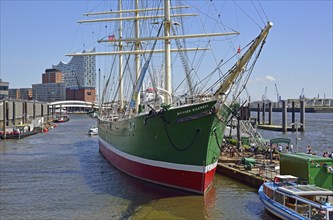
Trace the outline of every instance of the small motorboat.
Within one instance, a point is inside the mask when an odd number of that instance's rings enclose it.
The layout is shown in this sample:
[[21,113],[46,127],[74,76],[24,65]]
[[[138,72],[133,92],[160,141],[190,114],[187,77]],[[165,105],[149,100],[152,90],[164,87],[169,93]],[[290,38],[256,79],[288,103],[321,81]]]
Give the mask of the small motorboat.
[[301,185],[297,184],[298,177],[290,175],[277,175],[272,182],[265,182],[258,191],[260,199],[263,203],[265,208],[274,215],[282,219],[318,219],[333,220],[333,191],[315,186],[316,185]]
[[12,131],[6,131],[6,136],[3,131],[0,131],[0,139],[22,139],[22,138],[37,134],[38,133],[35,129],[31,124],[20,124],[22,125],[18,125],[12,128]]
[[69,119],[68,115],[61,115],[57,116],[54,116],[53,122],[58,123],[63,123],[69,121]]
[[89,129],[88,134],[89,135],[98,135],[98,128],[99,127],[93,126]]

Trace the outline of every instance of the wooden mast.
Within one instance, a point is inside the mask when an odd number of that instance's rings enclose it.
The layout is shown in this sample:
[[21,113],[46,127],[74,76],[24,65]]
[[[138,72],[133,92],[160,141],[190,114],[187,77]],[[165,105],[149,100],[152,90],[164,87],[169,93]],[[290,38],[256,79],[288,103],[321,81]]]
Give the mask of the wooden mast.
[[237,77],[243,72],[244,68],[260,44],[260,43],[264,41],[267,36],[270,29],[273,25],[273,23],[269,22],[268,23],[259,35],[254,41],[250,47],[245,53],[237,62],[232,68],[230,71],[229,75],[227,77],[223,82],[215,93],[214,95],[217,99],[219,95],[223,95],[227,93],[232,85],[233,84],[234,84]]
[[[164,0],[164,36],[167,38],[164,40],[165,60],[165,90],[170,94],[172,94],[172,89],[171,82],[172,84],[171,73],[171,66],[170,62],[171,58],[170,51],[170,39],[168,38],[170,35],[170,24],[171,26],[170,17],[170,1],[168,0]],[[167,104],[171,104],[172,102],[173,101],[169,99],[169,95],[167,94],[165,94],[165,98],[164,102]]]
[[[119,55],[119,92],[119,107],[120,111],[122,111],[124,107],[123,104],[123,68],[122,69],[123,63],[123,56],[121,52]],[[119,23],[119,38],[122,39],[122,22],[121,17],[122,19],[122,12],[121,14],[122,8],[122,0],[119,0],[119,2],[118,7],[119,7],[118,11],[120,12],[119,15],[120,20]],[[120,53],[123,49],[123,46],[121,40],[118,45],[119,47],[119,51]]]
[[[136,53],[135,56],[135,66],[136,80],[138,80],[140,73],[140,54]],[[139,39],[140,35],[139,24],[139,13],[137,10],[135,13],[135,38],[138,39]],[[138,113],[138,109],[140,102],[140,92],[139,90],[135,101],[135,112]],[[135,42],[135,50],[139,50],[140,48],[140,42],[141,41],[137,40]],[[136,0],[135,3],[135,9],[138,10],[139,8],[139,0]]]

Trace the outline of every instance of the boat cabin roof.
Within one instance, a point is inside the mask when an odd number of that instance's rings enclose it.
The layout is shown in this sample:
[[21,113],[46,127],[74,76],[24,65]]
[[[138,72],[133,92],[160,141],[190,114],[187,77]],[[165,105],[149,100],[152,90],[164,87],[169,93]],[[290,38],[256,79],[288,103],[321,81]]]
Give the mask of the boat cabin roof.
[[295,195],[304,196],[308,195],[321,196],[333,196],[333,191],[315,186],[316,185],[289,185],[287,186],[283,186],[279,187],[279,190],[286,193]]
[[291,175],[276,175],[274,179],[274,183],[279,184],[289,183],[293,183],[297,181],[298,179],[299,178]]

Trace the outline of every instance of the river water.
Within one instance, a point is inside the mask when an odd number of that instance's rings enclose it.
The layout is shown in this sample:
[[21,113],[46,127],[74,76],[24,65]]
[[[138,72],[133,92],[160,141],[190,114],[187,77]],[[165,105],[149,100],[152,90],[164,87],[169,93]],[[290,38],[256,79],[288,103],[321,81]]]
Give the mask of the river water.
[[[35,219],[170,219],[275,219],[264,208],[258,197],[257,190],[219,174],[215,175],[214,185],[205,196],[195,195],[145,182],[134,178],[122,173],[109,164],[98,151],[98,137],[88,137],[87,132],[92,125],[96,125],[96,121],[84,115],[70,115],[71,120],[44,134],[39,134],[19,140],[0,141],[0,220]],[[307,126],[308,130],[303,134],[303,141],[308,135],[310,140],[317,139],[315,143],[319,146],[319,140],[323,136],[323,146],[332,146],[332,136],[327,137],[324,133],[327,129],[328,135],[332,134],[333,118],[331,114],[316,114],[312,119],[325,122],[325,127],[319,125],[320,131],[310,131],[310,126]]]
[[[271,138],[282,137],[289,138],[292,142],[294,147],[294,151],[296,151],[296,137],[298,136],[299,139],[298,144],[298,152],[302,152],[306,153],[306,147],[311,146],[313,152],[315,152],[321,156],[324,151],[333,152],[333,113],[306,113],[305,116],[305,124],[304,122],[305,132],[291,132],[281,133],[283,132],[270,131],[259,129],[260,134],[265,138]],[[282,126],[282,112],[272,112],[272,122],[274,125],[278,125]],[[287,125],[291,127],[291,120],[292,116],[290,112],[287,115]],[[300,121],[300,116],[298,112],[295,115],[296,120]],[[251,117],[256,117],[258,113],[251,112]],[[266,121],[268,118],[268,114],[266,114]]]

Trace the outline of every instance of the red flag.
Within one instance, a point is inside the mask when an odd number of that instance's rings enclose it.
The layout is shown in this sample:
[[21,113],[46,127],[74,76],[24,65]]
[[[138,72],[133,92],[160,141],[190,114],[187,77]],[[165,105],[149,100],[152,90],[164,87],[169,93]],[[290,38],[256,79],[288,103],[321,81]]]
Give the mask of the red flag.
[[108,40],[115,40],[115,35],[110,35],[109,37],[108,35]]
[[241,51],[241,49],[239,45],[237,52],[239,55]]

